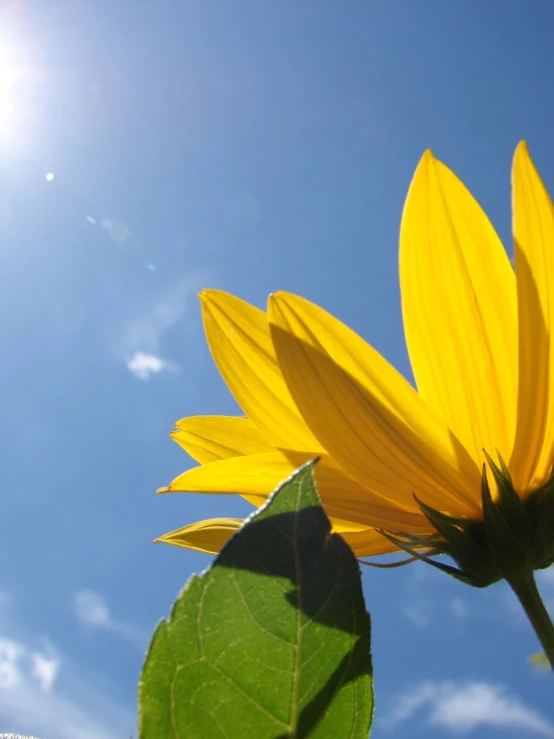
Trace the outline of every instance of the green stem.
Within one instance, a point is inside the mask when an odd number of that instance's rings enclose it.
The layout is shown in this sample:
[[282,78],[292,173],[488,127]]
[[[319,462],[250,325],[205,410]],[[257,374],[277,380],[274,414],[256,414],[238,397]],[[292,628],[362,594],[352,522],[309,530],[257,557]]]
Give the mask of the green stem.
[[554,671],[554,625],[544,604],[536,585],[533,571],[522,570],[515,575],[506,578],[519,600],[539,640],[552,669]]

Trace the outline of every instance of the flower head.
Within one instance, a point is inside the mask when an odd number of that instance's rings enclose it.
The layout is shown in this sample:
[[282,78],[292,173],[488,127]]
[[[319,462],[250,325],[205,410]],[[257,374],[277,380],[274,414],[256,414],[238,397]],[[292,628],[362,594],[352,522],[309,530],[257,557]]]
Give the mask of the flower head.
[[[421,549],[452,554],[463,577],[480,586],[502,577],[512,565],[498,549],[509,533],[535,568],[548,565],[554,558],[552,525],[545,534],[543,510],[554,507],[550,482],[554,452],[554,207],[523,142],[516,149],[512,177],[515,268],[486,215],[459,179],[429,152],[424,153],[411,184],[403,213],[400,237],[400,277],[405,334],[417,390],[362,338],[321,308],[300,297],[282,292],[271,295],[266,313],[220,290],[200,294],[206,337],[216,364],[246,417],[197,417],[180,420],[171,436],[201,465],[182,474],[160,492],[236,493],[258,506],[298,466],[316,456],[321,457],[315,473],[319,491],[335,530],[342,534],[359,557],[406,549],[420,557]],[[241,522],[232,518],[197,523],[164,536],[159,540],[199,550],[216,551]],[[504,539],[497,531],[506,526]]]

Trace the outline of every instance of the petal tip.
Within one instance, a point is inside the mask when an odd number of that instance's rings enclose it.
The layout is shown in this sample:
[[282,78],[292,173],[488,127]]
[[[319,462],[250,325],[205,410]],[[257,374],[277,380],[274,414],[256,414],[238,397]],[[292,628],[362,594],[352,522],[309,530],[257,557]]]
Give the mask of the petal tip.
[[204,304],[208,302],[212,296],[213,292],[215,292],[214,290],[204,288],[206,289],[202,289],[198,294],[198,297],[201,303]]
[[516,147],[516,153],[519,152],[527,152],[528,154],[528,147],[527,142],[524,138],[518,142],[518,143]]
[[274,324],[276,320],[276,316],[280,313],[280,309],[284,304],[287,293],[283,291],[280,290],[272,292],[268,297],[267,304],[267,310],[269,318],[270,323]]
[[522,140],[517,143],[514,155],[514,165],[518,162],[530,160],[530,155],[528,146],[526,140]]
[[420,159],[418,166],[418,169],[434,164],[437,161],[434,156],[432,150],[429,148],[424,151],[424,152]]
[[420,159],[415,170],[412,183],[421,181],[426,179],[429,175],[438,161],[434,156],[432,150],[429,148],[425,150]]
[[218,299],[223,299],[233,297],[226,291],[214,288],[204,288],[198,293],[198,297],[202,304],[216,303]]

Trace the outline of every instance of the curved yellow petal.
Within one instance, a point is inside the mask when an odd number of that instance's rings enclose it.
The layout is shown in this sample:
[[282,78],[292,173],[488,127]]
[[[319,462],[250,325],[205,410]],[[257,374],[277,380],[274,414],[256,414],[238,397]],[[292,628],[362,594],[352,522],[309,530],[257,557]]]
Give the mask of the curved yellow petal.
[[[237,457],[210,463],[189,470],[172,481],[168,487],[159,489],[159,493],[176,492],[227,494],[240,494],[251,502],[258,505],[299,467],[311,459],[310,454],[298,452],[277,452]],[[327,514],[334,518],[341,519],[345,525],[359,529],[374,526],[395,530],[414,531],[428,530],[429,524],[411,499],[411,508],[406,508],[384,500],[378,495],[370,493],[340,468],[327,454],[320,458],[315,470],[316,484]]]
[[302,420],[282,376],[276,360],[268,325],[267,315],[262,311],[230,294],[215,290],[206,290],[200,294],[205,332],[214,361],[237,402],[267,440],[276,448],[292,448],[314,452],[322,451],[321,447]]
[[554,327],[554,211],[551,199],[530,157],[526,146],[523,141],[516,149],[512,174],[513,198],[513,222],[519,317],[519,384],[517,433],[510,468],[516,487],[523,492],[545,481],[551,470],[554,448],[554,341],[551,337]]
[[337,463],[364,486],[395,504],[409,508],[415,494],[430,505],[451,513],[479,516],[480,474],[477,466],[454,436],[450,435],[408,382],[371,347],[346,326],[319,307],[302,298],[283,292],[270,297],[269,314],[273,340],[280,365],[294,399],[305,421]]
[[197,416],[181,419],[175,425],[177,430],[170,433],[171,438],[183,448],[193,459],[202,464],[236,456],[254,454],[275,450],[260,433],[255,425],[250,419],[242,417],[218,416]]
[[515,432],[517,383],[517,313],[515,275],[507,254],[488,218],[468,190],[448,168],[427,152],[419,164],[410,187],[403,214],[400,238],[400,275],[405,333],[412,366],[419,393],[435,410],[480,465],[484,462],[483,448],[493,456],[497,449],[506,460],[512,449]]
[[[184,548],[212,554],[217,554],[232,535],[239,529],[243,522],[239,519],[225,518],[207,520],[192,524],[164,535],[155,540],[155,543],[163,542]],[[341,535],[351,547],[355,555],[359,557],[377,555],[396,551],[395,546],[373,529],[353,532],[342,526],[331,519],[332,531]]]
[[154,540],[154,543],[167,543],[184,548],[212,554],[218,553],[227,541],[238,529],[243,523],[242,519],[224,518],[217,518],[201,521],[168,533]]

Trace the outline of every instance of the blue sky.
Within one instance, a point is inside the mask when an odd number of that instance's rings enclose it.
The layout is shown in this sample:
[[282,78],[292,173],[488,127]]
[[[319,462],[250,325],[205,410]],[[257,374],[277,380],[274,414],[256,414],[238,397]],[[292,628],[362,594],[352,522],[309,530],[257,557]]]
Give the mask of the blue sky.
[[[238,410],[213,364],[204,340],[196,292],[203,287],[220,287],[261,306],[276,288],[297,292],[321,304],[357,330],[409,377],[402,327],[397,272],[398,229],[405,194],[420,154],[429,147],[456,171],[483,204],[506,243],[510,244],[510,164],[516,142],[525,137],[547,184],[554,193],[554,49],[554,5],[548,0],[471,3],[460,0],[348,0],[236,0],[131,2],[126,0],[5,0],[0,6],[0,415],[2,491],[0,587],[0,731],[32,732],[42,739],[119,739],[135,733],[136,685],[148,637],[190,574],[208,566],[210,557],[150,543],[158,535],[204,517],[246,514],[247,504],[229,497],[155,496],[154,491],[193,463],[167,436],[177,418],[198,414],[235,414]],[[375,739],[467,737],[554,737],[551,676],[530,671],[525,658],[538,647],[515,602],[503,585],[476,592],[420,565],[393,571],[364,570],[364,588],[372,616],[376,682]],[[543,590],[554,608],[554,572],[543,574]]]

